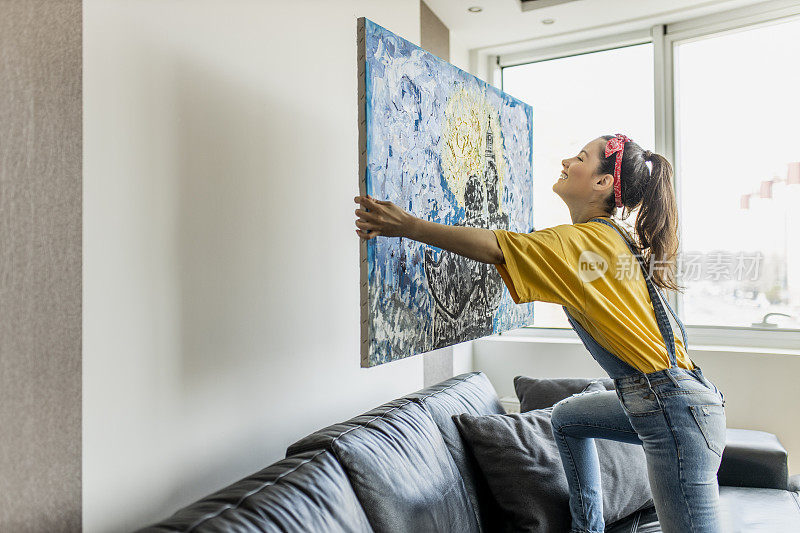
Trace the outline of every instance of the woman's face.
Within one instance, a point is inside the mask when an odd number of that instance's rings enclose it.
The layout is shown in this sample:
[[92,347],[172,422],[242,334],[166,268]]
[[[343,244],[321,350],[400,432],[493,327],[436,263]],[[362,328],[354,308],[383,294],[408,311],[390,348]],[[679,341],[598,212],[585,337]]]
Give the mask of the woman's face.
[[[562,173],[551,189],[562,198],[568,205],[578,203],[586,203],[595,195],[604,196],[609,193],[606,189],[609,185],[604,177],[595,175],[595,171],[600,167],[599,154],[607,142],[601,137],[592,141],[583,147],[579,153],[567,159],[562,160]],[[611,176],[611,185],[613,185],[613,176]]]

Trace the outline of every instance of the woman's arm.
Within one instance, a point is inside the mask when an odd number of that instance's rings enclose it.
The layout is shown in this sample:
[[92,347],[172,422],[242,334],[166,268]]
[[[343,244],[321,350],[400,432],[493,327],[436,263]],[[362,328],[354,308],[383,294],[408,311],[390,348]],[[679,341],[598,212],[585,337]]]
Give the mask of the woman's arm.
[[441,248],[483,263],[495,264],[504,262],[503,254],[494,233],[490,230],[476,227],[454,226],[436,223],[413,217],[411,228],[407,237],[417,241]]
[[[368,196],[356,196],[355,201],[365,209],[356,209],[354,213],[360,217],[355,224],[360,229],[355,231],[362,239],[367,240],[377,236],[388,236],[405,237],[450,251],[459,255],[484,263],[499,264],[504,262],[503,254],[496,237],[490,229],[441,224],[423,220],[410,214],[391,202],[376,200]],[[365,230],[370,230],[368,234]]]

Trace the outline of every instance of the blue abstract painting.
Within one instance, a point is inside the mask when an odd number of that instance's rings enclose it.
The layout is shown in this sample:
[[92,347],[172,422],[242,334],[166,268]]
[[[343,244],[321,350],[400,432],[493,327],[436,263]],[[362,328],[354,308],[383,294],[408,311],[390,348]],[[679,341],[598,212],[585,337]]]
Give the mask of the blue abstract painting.
[[[437,223],[525,232],[533,231],[532,108],[363,17],[358,22],[360,193],[390,201],[416,216]],[[494,265],[486,264],[405,238],[381,237],[362,242],[361,259],[361,367],[369,367],[533,323],[533,304],[514,304]]]

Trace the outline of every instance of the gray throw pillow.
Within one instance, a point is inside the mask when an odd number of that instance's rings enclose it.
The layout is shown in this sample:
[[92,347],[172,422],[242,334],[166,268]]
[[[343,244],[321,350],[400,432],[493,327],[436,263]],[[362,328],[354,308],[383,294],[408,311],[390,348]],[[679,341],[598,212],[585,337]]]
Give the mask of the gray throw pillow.
[[[505,522],[497,527],[504,531],[539,531],[546,532],[569,531],[571,523],[568,500],[568,484],[550,423],[552,407],[522,413],[481,415],[459,414],[452,417],[461,435],[483,474],[495,499],[502,510]],[[642,446],[603,439],[595,439],[600,461],[603,492],[604,519],[607,525],[615,522],[642,508],[653,506],[644,453]]]
[[520,401],[520,411],[524,412],[536,409],[540,409],[552,406],[559,401],[575,394],[592,390],[615,390],[613,379],[607,378],[534,378],[525,376],[515,376],[514,382],[515,393]]

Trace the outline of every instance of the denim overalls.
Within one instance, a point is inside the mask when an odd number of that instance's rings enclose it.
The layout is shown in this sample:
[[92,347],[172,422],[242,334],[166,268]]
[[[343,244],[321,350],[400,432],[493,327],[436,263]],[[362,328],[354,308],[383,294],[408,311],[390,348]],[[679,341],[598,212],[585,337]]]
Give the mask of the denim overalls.
[[609,225],[617,231],[640,263],[656,316],[656,320],[669,354],[670,368],[650,373],[640,371],[605,349],[571,316],[566,307],[562,306],[570,323],[592,356],[614,381],[615,391],[580,393],[560,401],[553,407],[551,423],[569,485],[572,526],[571,533],[598,533],[604,531],[600,469],[594,438],[603,438],[643,445],[652,495],[661,528],[666,533],[721,532],[717,474],[725,441],[726,420],[723,393],[704,376],[698,365],[691,371],[677,366],[673,331],[664,304],[680,327],[685,347],[687,343],[685,328],[661,294],[659,289],[647,276],[642,259],[636,255],[632,245],[614,224],[602,217],[590,220]]

